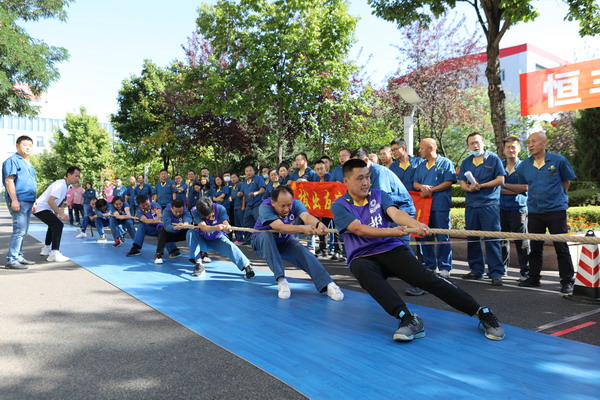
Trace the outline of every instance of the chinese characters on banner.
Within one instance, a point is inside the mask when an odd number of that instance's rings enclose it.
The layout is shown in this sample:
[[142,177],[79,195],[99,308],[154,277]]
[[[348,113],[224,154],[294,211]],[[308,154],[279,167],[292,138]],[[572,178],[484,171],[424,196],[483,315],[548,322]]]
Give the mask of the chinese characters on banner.
[[[295,199],[300,200],[305,206],[310,214],[316,217],[324,217],[333,218],[331,207],[333,201],[342,196],[347,190],[345,185],[337,182],[290,182],[289,185],[294,192]],[[409,192],[413,200],[416,210],[416,215],[418,220],[423,223],[428,224],[429,220],[432,198],[421,198],[419,192]]]
[[521,116],[590,108],[600,107],[600,59],[583,62],[564,65],[556,68],[546,69],[520,75],[521,109]]

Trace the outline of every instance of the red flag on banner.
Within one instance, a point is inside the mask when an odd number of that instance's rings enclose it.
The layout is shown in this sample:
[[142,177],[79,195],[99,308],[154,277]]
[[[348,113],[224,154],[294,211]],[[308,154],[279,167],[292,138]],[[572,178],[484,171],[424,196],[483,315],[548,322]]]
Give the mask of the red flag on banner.
[[410,194],[416,209],[416,219],[420,222],[428,225],[429,223],[431,209],[431,205],[433,197],[424,198],[420,196],[420,192],[413,191],[409,191],[409,195]]
[[288,184],[294,192],[295,199],[300,200],[305,206],[310,214],[316,217],[322,217],[333,218],[331,210],[331,206],[334,201],[345,193],[347,189],[345,185],[338,182],[295,182],[293,181]]

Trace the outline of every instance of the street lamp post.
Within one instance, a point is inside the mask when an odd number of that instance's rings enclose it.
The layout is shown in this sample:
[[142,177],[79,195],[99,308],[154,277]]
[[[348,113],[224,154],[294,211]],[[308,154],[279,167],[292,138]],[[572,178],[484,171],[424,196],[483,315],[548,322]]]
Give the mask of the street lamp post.
[[407,145],[407,150],[410,156],[413,156],[414,140],[414,115],[418,104],[422,103],[423,99],[418,95],[414,89],[408,86],[398,88],[395,92],[400,95],[403,100],[407,103],[413,106],[411,112],[410,116],[404,116],[404,139]]

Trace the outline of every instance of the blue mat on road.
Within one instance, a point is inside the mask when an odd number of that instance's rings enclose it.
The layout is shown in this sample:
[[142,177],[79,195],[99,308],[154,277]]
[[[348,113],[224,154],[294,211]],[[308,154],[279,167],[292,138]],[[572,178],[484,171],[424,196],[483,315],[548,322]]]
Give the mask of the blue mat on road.
[[[293,296],[287,301],[277,299],[277,287],[272,275],[258,271],[256,278],[247,281],[233,264],[226,262],[206,263],[207,273],[201,278],[191,276],[193,266],[185,256],[175,259],[166,259],[163,265],[153,265],[154,246],[146,245],[139,257],[125,257],[131,241],[114,250],[111,242],[99,244],[93,239],[77,240],[71,227],[65,227],[61,251],[76,263],[162,313],[285,382],[310,398],[319,399],[361,398],[376,399],[409,398],[460,399],[596,399],[600,398],[600,347],[549,336],[505,325],[507,338],[500,342],[489,341],[478,330],[478,319],[460,314],[414,305],[410,308],[424,319],[427,332],[426,338],[407,343],[394,343],[391,338],[398,322],[389,316],[366,294],[345,290],[345,300],[337,303],[317,292],[311,282],[289,278]],[[46,225],[31,224],[30,235],[43,242]]]

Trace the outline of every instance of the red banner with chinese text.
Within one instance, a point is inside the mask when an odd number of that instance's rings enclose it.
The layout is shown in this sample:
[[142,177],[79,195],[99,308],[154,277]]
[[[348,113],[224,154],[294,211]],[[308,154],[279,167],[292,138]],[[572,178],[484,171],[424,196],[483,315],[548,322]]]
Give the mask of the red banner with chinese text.
[[559,67],[541,70],[520,75],[521,116],[590,108],[600,107],[600,59],[565,65]]
[[[334,201],[345,193],[347,189],[346,185],[336,182],[292,182],[288,183],[294,192],[295,199],[300,200],[305,206],[310,214],[316,217],[322,217],[333,218],[331,211],[331,206]],[[432,197],[426,198],[420,197],[420,193],[411,191],[410,194],[416,209],[416,219],[425,224],[429,223],[431,207]]]

